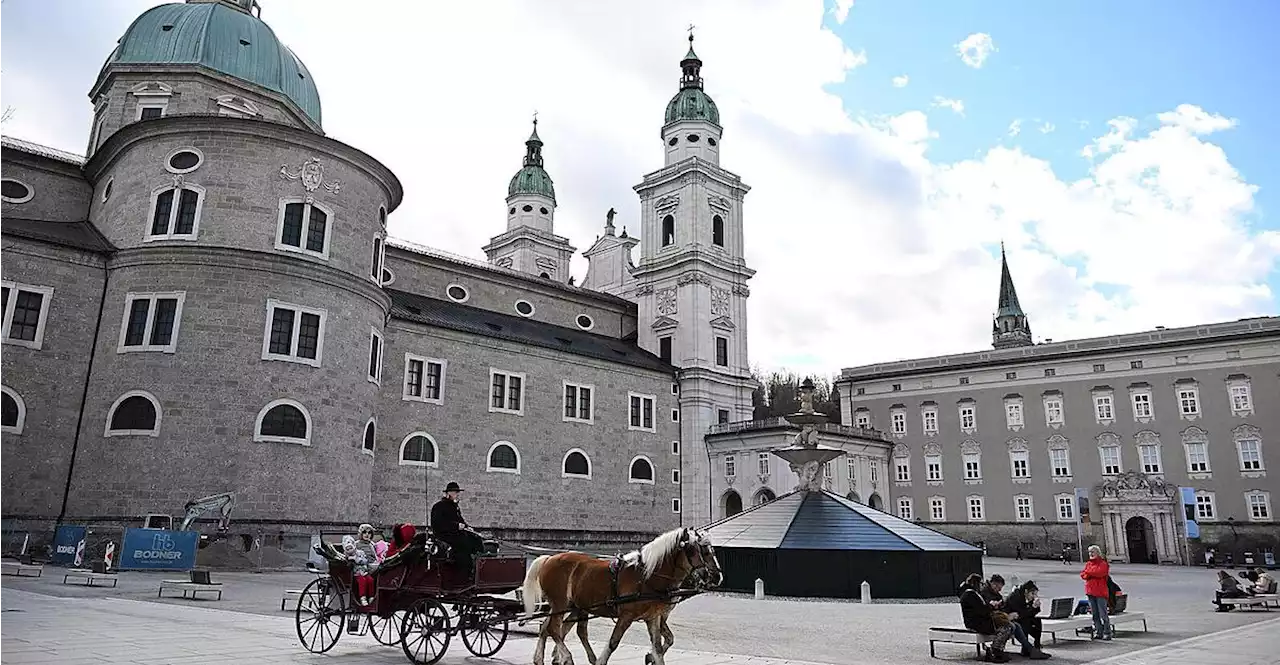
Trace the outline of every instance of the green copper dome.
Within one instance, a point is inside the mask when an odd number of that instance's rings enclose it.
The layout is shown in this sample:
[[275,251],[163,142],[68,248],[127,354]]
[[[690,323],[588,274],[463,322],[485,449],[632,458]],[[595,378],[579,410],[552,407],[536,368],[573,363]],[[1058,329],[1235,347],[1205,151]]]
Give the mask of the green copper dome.
[[682,120],[704,120],[719,125],[720,121],[719,111],[714,101],[701,88],[687,88],[679,91],[671,100],[667,106],[665,116],[665,123],[670,123]]
[[278,40],[268,25],[247,11],[252,0],[197,1],[159,5],[145,12],[129,27],[104,65],[104,69],[113,64],[198,65],[267,89],[291,99],[317,126],[321,121],[321,107],[318,92],[309,72],[300,60]]
[[552,179],[543,167],[543,160],[541,152],[543,144],[537,133],[535,119],[533,132],[526,142],[527,151],[524,159],[523,166],[510,181],[508,191],[508,196],[513,196],[519,194],[528,194],[544,196],[555,202],[555,195]]

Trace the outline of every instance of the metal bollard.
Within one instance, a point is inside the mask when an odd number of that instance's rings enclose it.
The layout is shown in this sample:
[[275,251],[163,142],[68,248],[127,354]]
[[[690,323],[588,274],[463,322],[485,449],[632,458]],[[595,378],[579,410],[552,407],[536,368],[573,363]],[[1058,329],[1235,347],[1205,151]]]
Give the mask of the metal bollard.
[[764,581],[760,578],[755,579],[755,599],[760,600],[764,598]]
[[869,604],[872,602],[871,593],[871,588],[869,582],[864,580],[861,584],[861,602],[864,604]]

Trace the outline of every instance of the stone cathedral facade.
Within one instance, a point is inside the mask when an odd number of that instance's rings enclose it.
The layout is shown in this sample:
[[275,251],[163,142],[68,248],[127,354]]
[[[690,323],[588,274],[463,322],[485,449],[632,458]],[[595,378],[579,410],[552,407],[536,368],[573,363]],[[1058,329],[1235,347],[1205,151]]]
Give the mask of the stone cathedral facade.
[[663,164],[639,183],[640,238],[616,234],[611,211],[605,233],[584,253],[590,265],[581,286],[569,275],[572,241],[555,233],[556,192],[536,122],[499,214],[483,260],[467,259],[389,238],[386,223],[402,200],[405,185],[373,156],[325,136],[317,88],[301,59],[275,38],[255,0],[189,0],[149,8],[127,29],[88,93],[95,110],[83,156],[5,136],[3,147],[3,504],[6,533],[48,534],[55,523],[140,526],[147,515],[181,516],[187,500],[227,491],[236,492],[231,530],[286,549],[317,531],[347,529],[358,523],[426,522],[426,510],[448,480],[465,486],[468,521],[501,537],[551,545],[629,547],[677,525],[710,522],[709,469],[704,435],[714,423],[750,418],[752,389],[747,360],[746,282],[752,274],[743,261],[743,182],[719,165],[720,119],[691,44],[662,124]]

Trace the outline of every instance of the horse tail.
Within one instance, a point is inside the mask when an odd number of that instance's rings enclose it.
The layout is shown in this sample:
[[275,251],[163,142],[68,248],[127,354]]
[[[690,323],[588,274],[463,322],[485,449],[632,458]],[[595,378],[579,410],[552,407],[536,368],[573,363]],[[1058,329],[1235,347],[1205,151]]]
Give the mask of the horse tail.
[[536,558],[529,566],[522,588],[522,594],[526,616],[531,616],[542,599],[542,589],[539,579],[539,574],[543,563],[552,555],[543,555]]

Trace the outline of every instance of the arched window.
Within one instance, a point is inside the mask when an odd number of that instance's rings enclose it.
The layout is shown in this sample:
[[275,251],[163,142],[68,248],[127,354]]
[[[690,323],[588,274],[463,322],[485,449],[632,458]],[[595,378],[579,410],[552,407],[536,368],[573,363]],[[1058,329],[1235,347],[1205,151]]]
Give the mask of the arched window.
[[861,503],[861,500],[857,492],[851,491],[846,495],[846,499],[847,499],[856,503]]
[[205,189],[189,181],[178,184],[167,184],[152,191],[152,195],[146,240],[178,239],[193,240],[197,238]]
[[763,488],[754,494],[753,505],[759,505],[775,499],[776,495],[770,490],[766,488]]
[[25,424],[26,409],[24,401],[18,394],[7,387],[0,387],[0,400],[2,404],[0,411],[2,415],[0,431],[13,434],[21,434]]
[[635,483],[654,484],[654,468],[651,461],[646,456],[637,456],[631,460],[629,467],[629,482]]
[[725,238],[724,219],[719,215],[715,215],[713,218],[712,239],[714,245],[723,247],[725,244]]
[[877,493],[873,493],[869,498],[867,505],[871,508],[877,510],[883,510],[883,502],[881,498]]
[[591,466],[590,461],[585,452],[579,449],[571,449],[565,456],[562,461],[562,473],[563,477],[591,478]]
[[293,400],[281,399],[267,404],[259,413],[256,420],[254,440],[262,442],[277,442],[310,445],[311,424],[309,414],[301,404]]
[[662,219],[662,246],[667,246],[674,243],[674,216],[668,215]]
[[520,473],[520,460],[518,451],[514,445],[505,441],[499,441],[491,446],[487,455],[487,472]]
[[160,427],[161,413],[159,402],[151,393],[144,391],[130,391],[118,397],[109,409],[105,436],[158,436]]
[[362,450],[370,454],[374,453],[376,438],[376,425],[375,421],[372,417],[366,425],[363,438],[362,446]]
[[724,495],[722,499],[722,505],[724,516],[729,517],[742,512],[743,506],[741,495],[737,492],[733,490],[729,490]]
[[425,432],[414,432],[407,436],[402,442],[400,449],[399,464],[406,466],[420,466],[438,468],[438,448],[433,438]]

